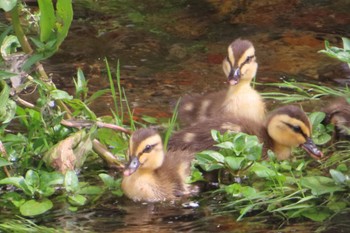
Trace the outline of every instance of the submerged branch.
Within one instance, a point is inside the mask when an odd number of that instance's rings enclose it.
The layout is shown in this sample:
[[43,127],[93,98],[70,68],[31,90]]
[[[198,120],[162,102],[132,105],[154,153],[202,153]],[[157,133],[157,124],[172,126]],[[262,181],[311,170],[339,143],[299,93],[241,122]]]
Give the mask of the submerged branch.
[[104,160],[109,164],[112,165],[116,166],[121,169],[125,168],[124,167],[124,166],[110,151],[109,152],[107,148],[96,139],[94,139],[93,142],[93,148],[96,153]]

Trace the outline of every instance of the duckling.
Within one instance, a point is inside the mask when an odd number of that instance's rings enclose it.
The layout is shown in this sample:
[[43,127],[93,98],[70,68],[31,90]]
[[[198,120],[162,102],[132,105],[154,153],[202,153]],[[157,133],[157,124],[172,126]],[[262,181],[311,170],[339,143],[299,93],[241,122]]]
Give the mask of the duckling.
[[253,120],[260,122],[264,120],[265,116],[265,105],[259,93],[251,87],[251,81],[256,75],[258,66],[255,55],[255,49],[252,43],[247,40],[237,39],[228,46],[228,55],[223,61],[223,70],[230,85],[227,91],[225,90],[208,94],[203,97],[196,95],[183,97],[180,103],[179,110],[179,121],[185,125],[190,125],[196,122],[218,116],[227,116],[233,118],[247,117],[248,116]]
[[350,104],[346,98],[345,97],[341,97],[334,100],[321,111],[326,112],[326,116],[324,122],[326,124],[333,124],[335,129],[334,131],[333,138],[335,140],[345,139],[349,140],[350,138]]
[[193,152],[185,151],[172,151],[165,154],[163,149],[162,140],[159,134],[154,129],[148,128],[144,128],[138,130],[133,133],[130,139],[128,157],[129,155],[129,162],[124,171],[121,187],[127,197],[135,201],[158,202],[158,201],[173,200],[182,195],[189,193],[189,186],[185,182],[186,177],[190,174],[190,166],[191,160],[194,156]]
[[215,143],[211,136],[211,129],[215,129],[223,133],[227,131],[242,132],[252,135],[256,135],[264,145],[264,157],[270,148],[279,160],[284,160],[289,158],[293,147],[301,146],[305,150],[314,158],[318,159],[323,156],[322,152],[315,145],[311,138],[311,125],[307,116],[299,107],[292,105],[288,105],[279,108],[269,114],[265,122],[257,122],[249,118],[243,117],[239,118],[223,117],[219,117],[209,120],[204,121],[188,127],[178,132],[174,133],[169,142],[168,146],[169,150],[176,148],[191,150],[197,152],[207,149],[219,149],[214,145]]

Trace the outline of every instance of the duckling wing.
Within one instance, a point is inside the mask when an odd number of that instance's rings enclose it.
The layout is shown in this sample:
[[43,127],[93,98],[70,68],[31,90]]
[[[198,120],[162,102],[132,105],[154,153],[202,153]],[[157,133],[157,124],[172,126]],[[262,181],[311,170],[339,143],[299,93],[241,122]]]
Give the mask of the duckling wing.
[[162,167],[157,170],[156,172],[159,179],[159,183],[163,184],[163,188],[165,193],[170,193],[175,197],[183,195],[188,192],[188,185],[186,184],[186,180],[190,173],[191,162],[194,157],[194,152],[189,151],[185,150],[178,150],[174,151],[169,151],[166,155]]
[[168,146],[168,150],[188,150],[197,152],[202,151],[208,149],[219,149],[215,145],[216,143],[213,139],[211,133],[211,129],[217,130],[222,134],[228,131],[235,132],[244,132],[250,134],[256,135],[259,137],[261,133],[262,125],[254,121],[247,119],[239,119],[221,118],[217,117],[212,119],[199,122],[195,124],[173,134],[169,141]]
[[226,90],[212,93],[203,96],[199,95],[192,95],[184,96],[181,101],[178,112],[178,116],[180,121],[182,125],[191,125],[196,122],[204,120],[210,117],[214,113],[216,109],[220,108],[223,101],[224,101],[226,94]]

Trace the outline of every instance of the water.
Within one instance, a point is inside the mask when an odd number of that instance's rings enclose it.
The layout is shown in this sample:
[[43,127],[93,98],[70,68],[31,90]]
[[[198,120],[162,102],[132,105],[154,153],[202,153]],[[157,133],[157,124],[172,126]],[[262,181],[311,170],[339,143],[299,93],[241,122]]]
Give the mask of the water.
[[[341,46],[341,36],[350,37],[350,2],[345,0],[299,1],[275,0],[265,1],[218,1],[214,0],[200,1],[191,0],[175,1],[111,1],[102,0],[96,1],[78,0],[74,2],[75,15],[71,30],[60,51],[45,63],[46,70],[51,73],[56,85],[72,93],[74,89],[72,79],[78,67],[82,68],[89,81],[90,93],[109,87],[104,58],[108,59],[110,65],[115,68],[118,60],[120,61],[121,83],[125,89],[128,100],[136,116],[148,115],[159,117],[170,117],[172,110],[170,106],[181,96],[188,93],[204,93],[225,88],[225,78],[221,68],[221,63],[229,43],[239,37],[251,40],[255,45],[259,66],[257,82],[277,82],[284,78],[294,78],[300,81],[310,82],[333,86],[344,85],[350,77],[346,70],[338,62],[318,53],[324,46],[324,40],[329,40],[332,45]],[[235,221],[236,216],[230,214],[222,215],[214,215],[215,203],[202,204],[197,208],[182,207],[181,203],[171,204],[150,204],[134,203],[124,198],[108,197],[89,209],[83,209],[72,213],[63,206],[41,219],[36,219],[37,223],[52,227],[59,227],[71,232],[260,232],[313,232],[322,225],[308,222],[284,224],[280,221],[269,221],[261,217],[249,218],[240,222]],[[104,96],[92,108],[99,115],[111,115],[112,96]],[[331,225],[337,229],[338,222],[334,221]],[[264,91],[265,87],[259,86],[260,91]]]

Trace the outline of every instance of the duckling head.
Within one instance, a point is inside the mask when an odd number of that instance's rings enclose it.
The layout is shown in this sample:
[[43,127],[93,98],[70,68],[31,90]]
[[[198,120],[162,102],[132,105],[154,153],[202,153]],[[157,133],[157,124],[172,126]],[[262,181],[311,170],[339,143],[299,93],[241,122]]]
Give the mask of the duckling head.
[[223,61],[223,68],[224,72],[228,79],[229,85],[234,85],[238,84],[242,80],[246,80],[250,82],[255,76],[257,71],[258,65],[256,61],[255,53],[255,49],[252,43],[247,40],[237,39],[231,43],[228,47],[228,53],[227,57]]
[[292,147],[297,147],[299,146],[309,153],[309,155],[314,158],[319,159],[323,156],[322,152],[320,151],[314,143],[311,138],[312,127],[308,118],[304,112],[298,107],[293,105],[290,105],[279,108],[271,113],[267,121],[267,130],[268,134],[272,139],[274,143],[274,148],[278,159],[287,159],[290,155]]
[[131,137],[129,143],[129,148],[128,152],[129,162],[126,167],[124,171],[124,176],[129,176],[138,170],[143,171],[152,171],[158,168],[163,164],[164,158],[164,153],[162,144],[162,140],[160,136],[154,129],[147,128],[143,128],[134,132]]

